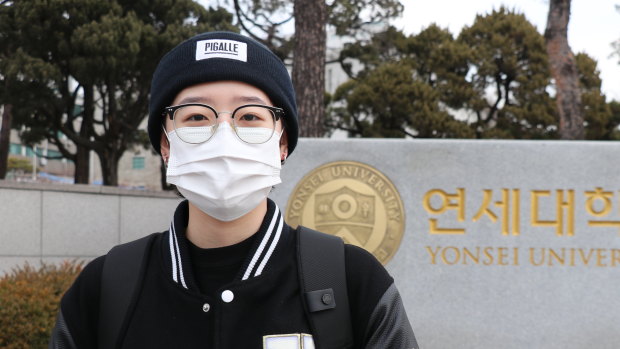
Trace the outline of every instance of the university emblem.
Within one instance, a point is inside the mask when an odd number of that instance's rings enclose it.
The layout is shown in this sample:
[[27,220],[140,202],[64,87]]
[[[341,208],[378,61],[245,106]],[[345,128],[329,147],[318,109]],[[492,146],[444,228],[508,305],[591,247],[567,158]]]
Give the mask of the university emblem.
[[397,251],[404,232],[405,219],[403,205],[398,192],[392,182],[378,170],[366,164],[350,161],[344,161],[325,164],[308,173],[296,186],[287,205],[286,216],[287,222],[294,227],[300,224],[320,231],[341,237],[344,241],[364,248],[375,255],[383,264],[387,263]]

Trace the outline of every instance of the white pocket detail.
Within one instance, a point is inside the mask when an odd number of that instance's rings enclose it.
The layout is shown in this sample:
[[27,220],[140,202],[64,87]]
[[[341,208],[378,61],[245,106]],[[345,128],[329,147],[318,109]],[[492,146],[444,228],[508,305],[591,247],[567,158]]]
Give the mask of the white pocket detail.
[[314,343],[312,335],[307,334],[303,334],[301,335],[302,341],[302,349],[315,349]]
[[263,337],[263,349],[313,349],[315,348],[312,335],[306,334],[299,334],[291,334],[269,335]]

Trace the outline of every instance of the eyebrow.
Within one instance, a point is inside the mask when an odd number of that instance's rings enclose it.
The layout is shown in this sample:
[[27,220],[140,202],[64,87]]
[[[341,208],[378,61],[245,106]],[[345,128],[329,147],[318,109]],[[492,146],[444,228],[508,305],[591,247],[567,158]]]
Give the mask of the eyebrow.
[[[209,97],[205,96],[189,96],[182,99],[178,104],[199,103],[205,104],[212,105],[214,100]],[[235,96],[233,99],[234,102],[241,103],[256,103],[260,104],[269,105],[266,101],[261,98],[257,96]]]
[[237,96],[232,99],[236,102],[247,103],[255,103],[267,105],[270,104],[261,98],[257,96]]
[[211,104],[209,103],[213,101],[208,97],[198,96],[187,96],[177,103],[179,104],[198,103],[207,104]]

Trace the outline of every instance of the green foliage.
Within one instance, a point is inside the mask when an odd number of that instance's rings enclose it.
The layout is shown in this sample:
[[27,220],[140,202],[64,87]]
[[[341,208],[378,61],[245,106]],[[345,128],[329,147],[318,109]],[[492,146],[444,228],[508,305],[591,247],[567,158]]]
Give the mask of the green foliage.
[[[10,25],[0,24],[0,44],[6,44],[6,50],[0,52],[0,77],[4,77],[7,88],[0,90],[0,103],[12,103],[15,120],[13,127],[21,130],[21,138],[33,143],[45,138],[58,147],[64,156],[74,160],[76,154],[58,137],[63,133],[78,147],[95,151],[99,157],[104,176],[104,184],[114,185],[118,160],[124,151],[143,141],[142,132],[136,131],[147,114],[150,79],[159,59],[175,45],[194,34],[209,30],[235,30],[231,23],[232,15],[223,9],[204,8],[192,0],[177,0],[136,1],[62,0],[51,1],[21,0],[0,7],[0,19],[7,19]],[[82,106],[80,114],[73,113],[78,105]]]
[[[350,77],[355,78],[359,75],[362,76],[385,62],[395,62],[401,60],[407,60],[407,63],[411,63],[406,55],[408,47],[409,38],[395,28],[391,26],[384,31],[379,32],[374,35],[368,40],[345,44],[340,53],[339,61],[345,71]],[[356,72],[352,71],[354,62],[362,66],[363,70]]]
[[8,170],[13,170],[27,172],[32,172],[32,160],[22,158],[12,157],[10,156],[8,159],[8,167],[7,165]]
[[[392,27],[376,35],[366,42],[358,42],[346,45],[341,54],[340,60],[345,70],[353,79],[339,88],[334,95],[334,104],[328,111],[329,117],[328,126],[348,131],[350,135],[366,137],[455,137],[468,138],[474,135],[465,122],[457,120],[450,109],[461,106],[467,97],[473,92],[466,82],[467,65],[461,54],[463,50],[447,31],[432,24],[417,36],[406,36]],[[353,62],[363,67],[357,72],[353,71]]]
[[338,89],[334,99],[346,101],[346,107],[334,108],[332,112],[332,117],[340,120],[339,128],[349,131],[350,135],[365,137],[402,137],[406,136],[428,138],[454,137],[467,138],[473,135],[463,122],[455,120],[439,103],[439,92],[423,81],[414,79],[411,67],[405,64],[391,63],[385,63],[369,72],[357,81],[352,80]]
[[[553,94],[554,89],[549,70],[544,38],[523,15],[503,8],[483,16],[479,15],[470,27],[465,27],[455,40],[448,30],[432,25],[415,35],[408,36],[392,27],[365,40],[347,44],[341,52],[340,63],[351,79],[339,87],[327,106],[328,114],[327,126],[333,130],[338,129],[347,131],[351,136],[372,137],[436,137],[532,139],[557,139],[558,117]],[[620,139],[618,102],[607,103],[600,89],[601,82],[595,61],[584,54],[576,56],[580,73],[587,139],[609,140]]]
[[74,262],[65,262],[59,266],[43,265],[37,269],[27,264],[0,278],[0,348],[11,349],[46,348],[56,317],[61,297],[71,284],[82,268],[82,264]]
[[550,77],[544,39],[532,24],[523,15],[501,8],[485,16],[477,16],[473,25],[463,29],[457,40],[470,49],[470,70],[472,74],[470,81],[477,95],[468,102],[468,109],[473,112],[475,129],[480,138],[555,138],[557,120],[553,100],[546,90],[550,83]]
[[586,139],[597,140],[620,140],[620,132],[618,128],[620,124],[620,115],[613,112],[614,104],[606,102],[606,97],[601,91],[601,84],[600,73],[597,68],[597,62],[585,53],[580,53],[575,56],[579,73],[579,79],[581,90],[582,105],[586,127]]
[[[608,103],[611,113],[610,120],[616,125],[620,124],[620,102],[618,101],[612,101]],[[613,130],[613,136],[609,139],[620,140],[620,136],[617,125]]]

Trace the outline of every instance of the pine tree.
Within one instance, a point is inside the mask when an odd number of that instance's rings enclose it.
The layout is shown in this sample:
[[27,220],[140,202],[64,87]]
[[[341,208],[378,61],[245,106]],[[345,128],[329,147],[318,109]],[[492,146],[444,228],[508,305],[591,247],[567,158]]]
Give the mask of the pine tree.
[[547,91],[550,81],[547,58],[543,38],[525,16],[502,7],[487,15],[478,15],[472,26],[464,28],[460,33],[458,41],[468,47],[471,52],[470,61],[471,83],[476,92],[476,97],[469,102],[467,107],[473,114],[473,125],[479,138],[556,138],[557,120],[552,98]]
[[[41,66],[37,71],[21,71],[18,75],[31,82],[32,88],[19,98],[28,98],[30,103],[13,103],[16,122],[25,128],[21,137],[31,143],[47,138],[66,157],[76,161],[76,183],[88,182],[88,152],[95,151],[101,164],[104,185],[117,185],[118,162],[123,153],[133,146],[146,143],[146,134],[137,130],[148,113],[148,97],[151,76],[160,57],[178,43],[196,33],[214,29],[232,29],[232,15],[221,9],[205,9],[191,0],[183,0],[172,3],[168,1],[120,1],[72,0],[46,2],[22,0],[7,7],[14,12],[22,49],[11,59],[26,62],[22,67]],[[75,151],[60,139],[63,134],[75,145]]]

